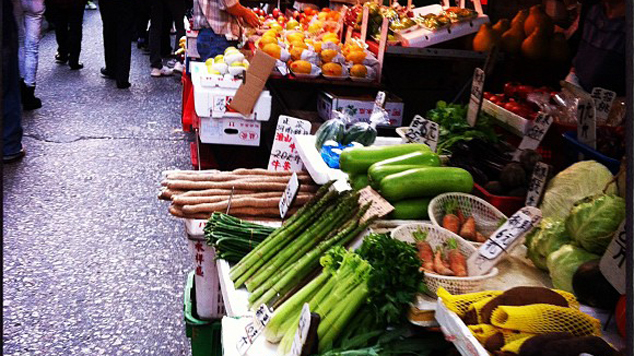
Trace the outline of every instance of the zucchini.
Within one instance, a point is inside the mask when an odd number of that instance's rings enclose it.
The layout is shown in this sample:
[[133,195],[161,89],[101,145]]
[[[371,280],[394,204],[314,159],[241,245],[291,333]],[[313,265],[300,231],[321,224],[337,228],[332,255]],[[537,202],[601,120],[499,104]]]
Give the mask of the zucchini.
[[369,183],[372,188],[376,190],[380,189],[380,181],[387,176],[393,174],[402,172],[406,170],[414,169],[424,167],[420,165],[399,165],[379,166],[377,167],[375,163],[369,168],[367,176]]
[[408,199],[399,201],[392,204],[396,210],[390,213],[389,217],[393,219],[412,220],[427,220],[429,217],[428,212],[428,208],[431,198],[425,197],[426,198],[412,199]]
[[340,167],[344,172],[349,173],[358,174],[362,173],[366,174],[369,167],[374,163],[402,155],[414,152],[431,152],[430,148],[425,144],[411,143],[409,144],[403,144],[387,146],[356,147],[344,149],[340,157]]
[[354,191],[360,190],[368,186],[369,185],[368,176],[364,174],[359,174],[357,175],[350,175],[349,178],[350,184]]
[[380,183],[380,189],[381,195],[389,201],[394,202],[406,199],[425,197],[430,197],[447,192],[463,192],[468,193],[472,191],[473,187],[473,179],[470,173],[464,169],[453,167],[425,167],[405,171],[387,176]]
[[426,166],[437,167],[441,166],[441,162],[439,156],[435,153],[431,151],[426,152],[414,152],[387,159],[373,164],[370,168],[374,167],[390,165],[413,165]]

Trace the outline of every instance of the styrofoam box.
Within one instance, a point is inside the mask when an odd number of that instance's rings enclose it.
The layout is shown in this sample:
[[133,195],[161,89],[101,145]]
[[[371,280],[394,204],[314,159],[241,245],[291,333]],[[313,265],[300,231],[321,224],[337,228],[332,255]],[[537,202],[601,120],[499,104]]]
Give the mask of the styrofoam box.
[[244,146],[259,146],[261,135],[261,122],[257,121],[240,119],[241,118],[219,118],[201,117],[200,122],[200,129],[199,133],[201,142],[213,144],[239,145]]
[[482,103],[482,111],[490,115],[504,125],[516,135],[523,136],[528,130],[530,126],[530,120],[524,118],[492,102],[488,100],[484,99]]
[[[490,21],[488,16],[484,14],[480,14],[477,18],[453,24],[449,27],[434,31],[431,31],[422,27],[415,30],[403,33],[397,35],[397,39],[401,41],[403,46],[412,47],[423,48],[477,32],[482,24],[489,23]],[[414,16],[423,15],[431,13],[439,14],[443,9],[442,6],[437,4],[413,9]]]

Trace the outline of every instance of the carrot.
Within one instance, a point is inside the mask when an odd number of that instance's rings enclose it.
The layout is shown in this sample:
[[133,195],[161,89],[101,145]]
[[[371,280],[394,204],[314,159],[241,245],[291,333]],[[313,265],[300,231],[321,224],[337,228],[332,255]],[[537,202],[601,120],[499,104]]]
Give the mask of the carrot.
[[459,235],[467,240],[476,241],[476,227],[475,220],[473,216],[470,216],[461,227]]
[[422,270],[426,272],[434,272],[434,255],[433,250],[430,244],[426,240],[427,236],[427,232],[423,232],[419,227],[418,231],[412,233],[413,238],[414,237],[419,254],[419,258],[421,259],[422,263]]
[[454,272],[452,270],[445,266],[445,263],[442,256],[442,251],[440,247],[436,250],[435,254],[434,263],[434,271],[439,274],[444,275],[453,276]]
[[481,232],[476,231],[476,242],[486,242],[487,238],[488,237],[486,237],[480,233]]
[[447,241],[448,250],[448,257],[450,268],[454,273],[457,277],[463,277],[468,276],[467,269],[466,259],[458,249],[457,242],[453,237]]
[[459,220],[460,225],[462,226],[466,221],[465,215],[463,213],[461,209],[456,209],[456,214]]
[[460,222],[458,217],[454,214],[448,214],[443,217],[443,221],[442,224],[444,228],[456,234],[458,234],[458,233],[460,229]]

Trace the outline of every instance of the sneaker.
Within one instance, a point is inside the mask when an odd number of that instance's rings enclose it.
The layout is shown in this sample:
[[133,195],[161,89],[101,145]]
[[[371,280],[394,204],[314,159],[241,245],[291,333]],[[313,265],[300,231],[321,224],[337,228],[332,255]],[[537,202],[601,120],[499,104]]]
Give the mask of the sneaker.
[[92,1],[88,0],[85,6],[85,9],[88,10],[95,10],[97,9],[97,5]]
[[26,153],[23,147],[20,151],[14,154],[7,155],[3,155],[3,163],[10,163],[15,162],[20,160],[24,157]]
[[152,68],[151,72],[151,76],[154,77],[169,76],[173,75],[173,70],[164,66],[161,68]]
[[177,72],[182,73],[184,69],[184,65],[182,63],[178,62],[176,62],[174,66],[173,71]]
[[110,79],[115,79],[114,75],[104,67],[103,66],[100,70],[100,73],[103,78]]
[[174,68],[174,67],[178,61],[176,58],[171,58],[166,62],[166,66],[169,68]]

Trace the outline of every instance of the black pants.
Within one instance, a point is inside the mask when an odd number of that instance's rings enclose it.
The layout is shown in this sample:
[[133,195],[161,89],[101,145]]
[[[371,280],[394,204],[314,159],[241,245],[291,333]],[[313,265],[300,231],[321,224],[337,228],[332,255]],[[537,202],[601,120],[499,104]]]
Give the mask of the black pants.
[[137,38],[141,38],[147,41],[149,40],[148,33],[148,23],[150,19],[150,15],[151,7],[149,0],[135,0],[135,16],[136,34]]
[[103,30],[105,57],[106,70],[113,75],[118,83],[127,83],[129,78],[131,55],[131,44],[134,24],[133,11],[133,3],[128,0],[100,0],[99,5],[103,23]]
[[66,6],[60,6],[48,2],[48,9],[51,13],[55,28],[55,32],[58,49],[58,54],[63,58],[68,57],[70,65],[78,63],[81,50],[82,32],[83,23],[84,5],[84,1],[77,1]]
[[150,40],[150,60],[152,68],[162,68],[162,58],[161,54],[166,52],[163,48],[162,42],[164,28],[171,27],[172,17],[175,24],[176,30],[175,48],[178,46],[178,41],[185,33],[183,20],[185,13],[185,0],[153,0],[152,4],[151,15]]

